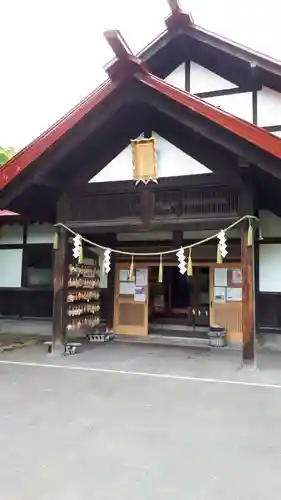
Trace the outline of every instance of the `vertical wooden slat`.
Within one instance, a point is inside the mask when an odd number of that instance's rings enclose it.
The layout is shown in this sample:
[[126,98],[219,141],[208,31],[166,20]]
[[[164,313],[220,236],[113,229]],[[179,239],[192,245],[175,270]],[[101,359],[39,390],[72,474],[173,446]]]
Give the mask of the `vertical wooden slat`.
[[58,228],[58,249],[54,250],[53,271],[53,286],[54,290],[53,301],[53,321],[52,344],[52,350],[62,350],[64,347],[66,337],[67,315],[67,310],[66,312],[67,305],[66,301],[67,297],[68,273],[67,252],[68,254],[67,235],[67,231],[63,228]]
[[246,362],[255,360],[255,356],[254,313],[254,275],[253,271],[254,259],[254,247],[247,247],[247,242],[248,224],[243,224],[241,242],[241,260],[243,275],[243,294],[242,317],[242,328],[243,350],[243,361]]

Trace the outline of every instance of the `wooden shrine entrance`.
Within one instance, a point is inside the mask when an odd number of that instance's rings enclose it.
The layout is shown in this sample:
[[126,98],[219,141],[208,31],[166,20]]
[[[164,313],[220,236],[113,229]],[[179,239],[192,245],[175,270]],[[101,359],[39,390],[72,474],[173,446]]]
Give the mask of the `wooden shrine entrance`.
[[[219,325],[225,327],[230,341],[242,343],[243,283],[243,275],[240,263],[230,263],[219,265],[212,263],[194,264],[193,277],[181,276],[175,264],[166,264],[163,269],[163,282],[159,283],[155,272],[157,268],[154,263],[136,264],[132,281],[130,281],[129,263],[116,263],[114,295],[114,332],[118,334],[144,336],[155,331],[155,325],[166,325],[172,329],[181,329],[181,336],[189,336],[190,332],[199,333],[207,330],[210,325]],[[176,294],[173,285],[173,278],[175,274],[178,278],[176,285],[177,289]],[[169,283],[165,283],[165,275],[168,276]]]

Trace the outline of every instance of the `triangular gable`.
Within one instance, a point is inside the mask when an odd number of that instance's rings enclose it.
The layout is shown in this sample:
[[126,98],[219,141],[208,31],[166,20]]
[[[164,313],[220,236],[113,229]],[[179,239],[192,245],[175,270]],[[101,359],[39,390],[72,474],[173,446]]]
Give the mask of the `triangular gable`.
[[185,63],[182,63],[171,73],[164,79],[166,82],[180,89],[185,90]]
[[191,60],[190,67],[190,91],[195,94],[200,93],[222,90],[234,88],[238,88],[235,84],[223,78],[217,74],[198,64],[192,61]]
[[[175,177],[189,175],[195,175],[211,173],[211,170],[182,151],[165,139],[154,132],[153,135],[156,139],[157,163],[157,169],[159,178]],[[131,146],[129,145],[118,155],[95,176],[88,182],[92,183],[107,182],[133,180]]]

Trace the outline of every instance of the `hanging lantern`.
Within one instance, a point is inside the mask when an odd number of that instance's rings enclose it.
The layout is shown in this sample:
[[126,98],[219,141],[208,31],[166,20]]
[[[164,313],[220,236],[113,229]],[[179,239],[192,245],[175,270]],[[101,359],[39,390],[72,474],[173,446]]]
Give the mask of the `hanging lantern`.
[[105,274],[108,274],[111,268],[111,251],[110,249],[106,249],[104,253],[103,268]]
[[221,230],[218,235],[219,242],[218,244],[219,248],[222,258],[225,258],[228,252],[227,249],[227,245],[226,234],[224,230]]
[[73,239],[73,249],[72,254],[73,252],[73,257],[76,259],[78,259],[80,254],[81,254],[82,241],[82,237],[81,236],[77,234]]
[[176,254],[176,255],[178,258],[179,263],[178,264],[179,270],[182,275],[183,275],[187,272],[186,259],[185,255],[184,250],[182,247]]

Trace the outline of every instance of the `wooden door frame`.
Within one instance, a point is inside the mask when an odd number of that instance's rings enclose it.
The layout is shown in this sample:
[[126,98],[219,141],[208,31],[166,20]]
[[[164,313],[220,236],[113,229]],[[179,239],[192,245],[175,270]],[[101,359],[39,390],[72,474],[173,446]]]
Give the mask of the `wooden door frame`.
[[[115,265],[114,289],[114,303],[113,326],[114,332],[119,324],[117,319],[118,317],[118,309],[119,287],[119,271],[122,269],[128,269],[129,271],[130,266],[130,262],[117,262]],[[147,291],[145,304],[146,310],[146,315],[144,329],[146,332],[144,335],[136,334],[132,331],[131,335],[142,336],[148,336],[148,314],[149,292],[149,281],[147,284]],[[134,269],[146,269],[149,267],[143,263],[138,263],[134,265]],[[128,302],[130,302],[130,296],[128,296]],[[126,299],[123,300],[126,302]]]

